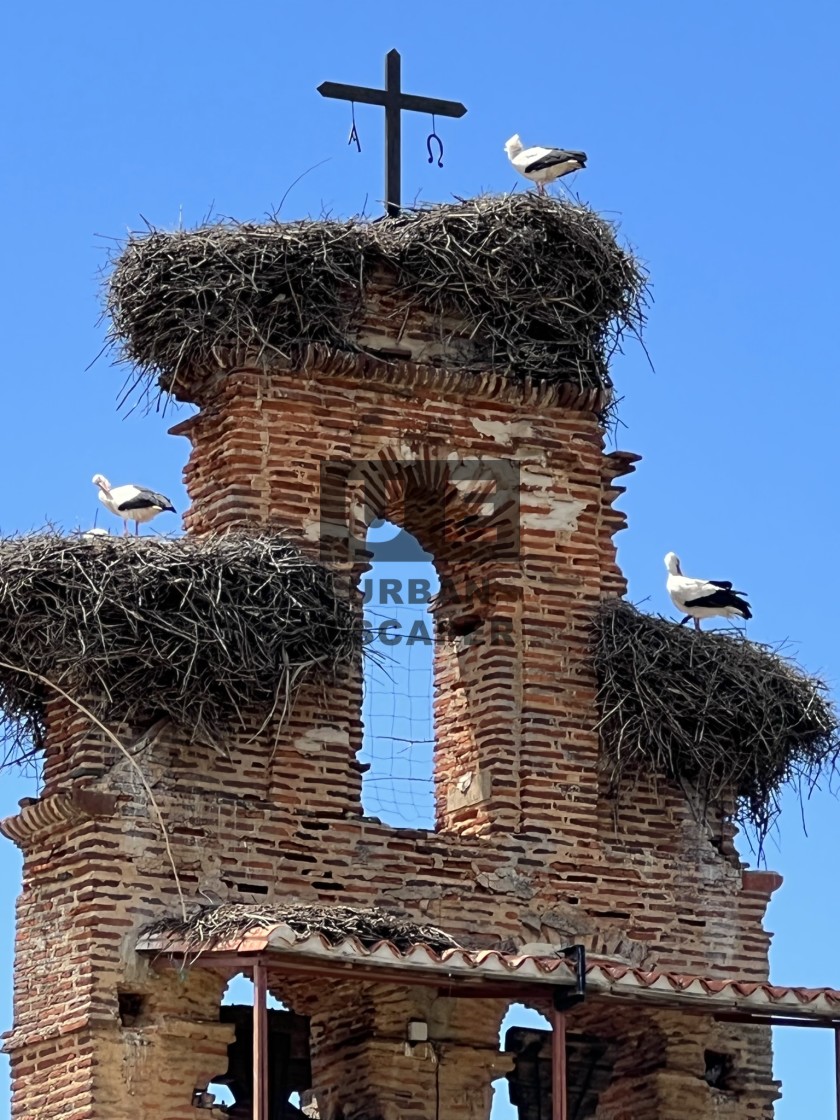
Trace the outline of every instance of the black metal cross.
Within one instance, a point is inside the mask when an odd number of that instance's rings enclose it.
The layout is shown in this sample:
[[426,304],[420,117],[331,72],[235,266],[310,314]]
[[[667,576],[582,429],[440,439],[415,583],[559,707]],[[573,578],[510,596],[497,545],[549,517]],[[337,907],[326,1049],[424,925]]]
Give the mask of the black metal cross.
[[385,187],[386,208],[388,216],[396,216],[400,213],[401,193],[401,111],[406,110],[459,118],[468,111],[462,103],[406,94],[401,91],[401,57],[398,51],[392,49],[386,56],[385,90],[324,81],[317,89],[322,96],[385,107],[386,170]]

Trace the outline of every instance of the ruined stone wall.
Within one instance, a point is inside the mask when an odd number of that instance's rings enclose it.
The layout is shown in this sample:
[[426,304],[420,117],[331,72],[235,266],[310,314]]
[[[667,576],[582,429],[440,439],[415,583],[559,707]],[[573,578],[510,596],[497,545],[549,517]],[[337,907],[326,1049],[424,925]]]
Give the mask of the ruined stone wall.
[[[567,1030],[585,1033],[614,1044],[616,1061],[611,1082],[600,1094],[596,1120],[706,1120],[711,1117],[729,1120],[773,1120],[773,1101],[779,1097],[778,1084],[772,1081],[772,1063],[766,1028],[718,1023],[701,1014],[664,1009],[629,1006],[607,1000],[590,999],[571,1010],[567,1017]],[[708,1055],[726,1056],[726,1071],[719,1084],[710,1084],[706,1077]]]
[[[377,1116],[384,1120],[422,1120],[451,1117],[455,1120],[486,1120],[492,1101],[492,1082],[510,1070],[513,1060],[498,1049],[499,1027],[507,1006],[501,999],[459,999],[440,995],[434,988],[407,988],[385,983],[347,983],[334,985],[328,995],[316,981],[279,980],[274,994],[311,1016],[311,1044],[313,1055],[313,1078],[319,1111],[324,1120],[342,1115]],[[413,1019],[428,1023],[428,1042],[406,1048],[407,1023]]]
[[[391,907],[442,926],[465,943],[519,948],[582,942],[591,950],[646,967],[761,979],[767,976],[767,935],[760,929],[773,878],[742,872],[722,822],[700,821],[682,792],[662,780],[643,784],[616,808],[599,780],[594,677],[588,651],[590,614],[602,597],[624,592],[612,537],[626,521],[612,506],[632,457],[606,453],[596,414],[481,379],[432,374],[390,379],[380,372],[312,371],[308,374],[246,370],[230,375],[204,394],[199,414],[176,428],[190,439],[188,531],[202,534],[241,525],[281,526],[308,549],[320,547],[322,464],[390,462],[377,514],[397,519],[429,549],[455,588],[470,572],[470,551],[407,492],[418,479],[448,485],[431,464],[481,459],[515,459],[521,472],[518,557],[481,553],[481,586],[491,589],[476,606],[450,594],[436,610],[441,636],[435,671],[437,832],[393,828],[363,817],[361,803],[361,666],[331,686],[304,685],[286,721],[254,717],[219,743],[193,743],[171,727],[136,756],[155,805],[131,763],[65,705],[50,709],[46,795],[8,826],[24,853],[24,885],[18,915],[15,1023],[9,1042],[15,1088],[14,1117],[38,1120],[53,1116],[32,1072],[61,1054],[62,1070],[74,1070],[71,1120],[188,1120],[190,1090],[222,1070],[230,1029],[217,1023],[220,983],[187,977],[180,990],[135,957],[133,943],[140,927],[180,906],[170,857],[187,902],[291,900]],[[765,1100],[767,1032],[761,1032],[748,1059]],[[459,1088],[465,1103],[445,1113],[452,1120],[479,1120],[486,1102]],[[128,1027],[120,1017],[120,992],[144,996],[144,1016]],[[477,609],[480,617],[471,643],[445,627]],[[477,1031],[466,1000],[454,1021],[466,1044]],[[365,559],[348,555],[344,568],[351,587],[365,568]],[[497,645],[486,639],[501,617],[515,640]],[[392,1114],[434,1118],[429,1096],[413,1110]],[[320,1061],[326,1092],[339,1075]],[[361,510],[356,503],[355,535],[364,540]],[[439,1078],[462,1077],[444,1062]],[[761,1109],[721,1115],[765,1116]],[[127,740],[141,729],[117,728]]]

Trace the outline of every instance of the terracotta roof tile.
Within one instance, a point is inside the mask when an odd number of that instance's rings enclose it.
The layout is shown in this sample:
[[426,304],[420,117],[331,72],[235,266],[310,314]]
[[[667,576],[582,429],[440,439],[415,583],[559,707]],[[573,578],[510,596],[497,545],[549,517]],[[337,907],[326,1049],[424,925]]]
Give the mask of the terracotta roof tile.
[[[206,965],[215,957],[268,953],[280,965],[283,960],[314,971],[337,964],[368,970],[399,967],[408,977],[413,973],[440,975],[441,982],[453,984],[480,980],[486,982],[522,982],[571,987],[575,980],[573,963],[563,956],[541,957],[496,951],[449,948],[439,953],[424,943],[402,950],[386,940],[367,947],[351,936],[336,945],[317,933],[301,938],[283,922],[265,928],[255,929],[201,951],[169,935],[141,936],[136,949],[145,954],[171,956],[180,961],[200,955]],[[641,1000],[713,1014],[726,1011],[811,1019],[840,1019],[840,991],[829,988],[790,987],[728,978],[707,978],[683,973],[635,969],[622,963],[591,957],[587,963],[587,992],[593,996]]]

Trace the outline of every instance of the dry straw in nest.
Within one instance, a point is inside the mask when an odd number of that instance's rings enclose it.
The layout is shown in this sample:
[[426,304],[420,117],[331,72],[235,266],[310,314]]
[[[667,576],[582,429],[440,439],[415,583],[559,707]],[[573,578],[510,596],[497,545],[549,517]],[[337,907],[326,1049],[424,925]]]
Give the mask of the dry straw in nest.
[[[395,279],[391,311],[396,337],[413,307],[460,320],[473,348],[466,368],[491,369],[509,376],[609,390],[608,362],[627,330],[639,335],[645,321],[646,275],[640,263],[617,242],[613,225],[584,205],[526,194],[487,196],[421,210],[393,219],[250,224],[229,222],[173,232],[153,230],[131,236],[115,260],[106,293],[110,341],[122,360],[136,367],[134,388],[174,390],[196,371],[282,358],[292,363],[305,345],[317,343],[348,351],[359,350],[355,337],[370,277],[386,268]],[[466,363],[454,347],[445,363],[454,366]]]
[[[258,537],[236,534],[196,538],[68,538],[51,531],[0,541],[0,661],[45,677],[85,703],[98,717],[139,726],[166,716],[197,738],[210,739],[223,727],[248,715],[282,710],[296,683],[312,673],[328,674],[352,659],[360,645],[360,625],[346,597],[337,594],[331,573],[277,535]],[[14,757],[42,744],[44,703],[50,691],[24,672],[0,667],[0,705]]]
[[286,923],[302,941],[313,933],[321,933],[331,945],[337,945],[350,936],[368,948],[383,940],[389,941],[402,951],[423,943],[438,952],[457,947],[458,943],[449,935],[436,927],[411,922],[378,908],[357,909],[347,906],[323,906],[296,904],[262,904],[254,906],[224,903],[219,905],[201,906],[186,919],[168,917],[155,922],[142,932],[147,936],[166,934],[178,939],[189,953],[199,953],[223,942],[232,941],[255,929],[264,929],[279,923]]
[[666,620],[645,615],[624,601],[604,603],[597,619],[594,654],[599,683],[600,729],[604,761],[616,790],[624,777],[646,771],[663,774],[698,791],[703,803],[736,804],[736,820],[753,830],[760,844],[778,813],[781,789],[789,783],[810,789],[834,766],[840,749],[837,715],[827,697],[827,688],[773,649],[732,634],[691,631]]

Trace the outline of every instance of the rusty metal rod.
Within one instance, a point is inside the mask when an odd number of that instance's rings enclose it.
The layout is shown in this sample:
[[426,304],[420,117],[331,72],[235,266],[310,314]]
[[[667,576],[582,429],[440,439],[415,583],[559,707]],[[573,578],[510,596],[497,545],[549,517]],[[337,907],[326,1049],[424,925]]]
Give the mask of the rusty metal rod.
[[554,1007],[552,1013],[552,1120],[568,1120],[567,1101],[566,1042],[566,1013]]
[[254,990],[253,1025],[253,1120],[269,1120],[268,1101],[268,1028],[267,1005],[267,981],[265,964],[255,960],[252,970]]
[[[835,1030],[840,1029],[840,1022],[835,1018],[802,1018],[791,1016],[780,1016],[755,1013],[720,1012],[713,1015],[714,1021],[719,1022],[728,1022],[758,1026],[830,1029]],[[696,1013],[698,1009],[692,1008],[692,1013]]]

